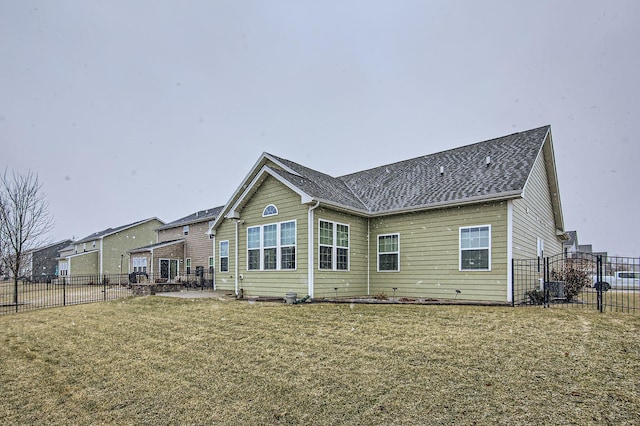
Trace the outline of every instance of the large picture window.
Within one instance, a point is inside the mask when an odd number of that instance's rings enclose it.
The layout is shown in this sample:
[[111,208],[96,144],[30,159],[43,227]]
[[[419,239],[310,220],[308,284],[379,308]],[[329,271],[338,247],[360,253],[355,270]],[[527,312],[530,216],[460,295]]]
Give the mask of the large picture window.
[[460,270],[490,270],[491,258],[491,225],[485,225],[473,227],[460,227]]
[[229,241],[227,240],[225,241],[220,241],[219,246],[220,268],[220,272],[229,272]]
[[292,270],[296,268],[296,221],[278,223],[252,227],[247,228],[247,270]]
[[326,270],[349,270],[349,225],[342,224],[323,220],[319,220],[319,269]]
[[399,242],[399,234],[391,234],[387,235],[378,235],[378,271],[400,271],[399,258],[400,251]]

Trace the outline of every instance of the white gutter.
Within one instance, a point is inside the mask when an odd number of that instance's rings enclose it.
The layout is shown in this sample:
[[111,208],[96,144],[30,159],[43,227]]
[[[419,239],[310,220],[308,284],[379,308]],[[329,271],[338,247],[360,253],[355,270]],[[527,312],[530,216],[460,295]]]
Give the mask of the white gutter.
[[318,200],[314,206],[309,206],[308,215],[308,295],[313,298],[314,296],[314,229],[314,210],[321,204]]
[[503,193],[471,197],[455,202],[446,201],[403,208],[373,212],[346,206],[328,200],[314,198],[324,205],[338,211],[354,214],[364,217],[374,218],[377,217],[426,211],[448,208],[458,207],[485,202],[507,201],[510,199],[522,198],[523,194],[523,190],[514,190]]

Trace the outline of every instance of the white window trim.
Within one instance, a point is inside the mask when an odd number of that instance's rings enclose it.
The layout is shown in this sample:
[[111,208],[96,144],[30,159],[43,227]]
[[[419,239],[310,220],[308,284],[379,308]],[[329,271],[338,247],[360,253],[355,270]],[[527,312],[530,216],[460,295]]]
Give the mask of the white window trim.
[[[132,261],[133,271],[136,272],[142,272],[146,273],[148,265],[147,264],[147,257],[145,256],[139,256],[137,257],[132,257]],[[136,268],[141,269],[143,270],[136,270]]]
[[[263,271],[296,271],[298,264],[297,235],[298,229],[297,220],[289,220],[281,222],[270,223],[248,227],[247,232],[246,257],[246,272]],[[294,223],[295,229],[294,244],[283,245],[281,239],[281,224]],[[282,249],[287,247],[294,247],[296,259],[295,262],[295,268],[282,269]],[[263,239],[264,227],[272,225],[276,225],[276,245],[265,247]],[[264,269],[264,250],[276,248],[276,269]],[[260,250],[260,269],[249,269],[249,254],[250,250]],[[248,248],[249,238],[249,229],[259,229],[259,248]]]
[[[381,234],[377,235],[377,271],[379,272],[386,273],[390,272],[392,273],[396,272],[400,272],[400,233],[389,233],[387,234]],[[395,270],[380,270],[380,254],[397,254],[398,258],[398,268]],[[398,247],[397,251],[391,252],[381,252],[379,244],[380,240],[380,237],[386,237],[389,236],[397,236],[398,243]]]
[[[459,230],[458,240],[459,246],[459,271],[470,272],[490,272],[492,263],[492,228],[490,224],[483,225],[477,225],[460,227]],[[487,248],[488,250],[488,267],[485,269],[462,269],[462,255],[463,247],[462,249],[461,239],[462,231],[467,229],[480,228],[484,228],[488,228],[489,234],[488,239],[489,239]],[[469,248],[463,250],[471,250],[486,249],[483,247],[479,248]]]
[[[229,240],[224,240],[219,242],[219,253],[220,265],[219,272],[229,272]],[[223,257],[222,252],[221,247],[223,243],[227,243],[227,255]],[[222,259],[224,258],[228,259],[227,260],[227,269],[223,271],[222,264]]]
[[[277,208],[274,204],[268,204],[263,210],[262,217],[267,217],[274,216],[278,215],[279,212]],[[274,207],[273,208],[275,211],[275,213],[266,213],[267,211],[270,207]]]
[[[317,265],[318,271],[325,271],[350,272],[350,255],[351,251],[350,248],[351,240],[350,225],[326,219],[318,219],[318,263]],[[321,229],[320,222],[332,223],[333,227],[333,242],[331,246],[332,248],[332,269],[320,268],[321,263],[320,246],[331,247],[327,244],[321,244]],[[348,246],[337,246],[337,225],[346,226],[348,231],[348,237],[349,241]],[[347,249],[347,269],[337,269],[337,249],[340,248]]]
[[213,271],[215,269],[215,265],[214,256],[209,256],[208,259],[208,271],[209,273]]

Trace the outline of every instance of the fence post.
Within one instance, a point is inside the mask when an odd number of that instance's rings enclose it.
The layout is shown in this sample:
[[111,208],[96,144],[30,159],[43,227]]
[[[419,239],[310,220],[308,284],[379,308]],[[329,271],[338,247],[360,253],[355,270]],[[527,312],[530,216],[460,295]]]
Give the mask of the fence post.
[[515,305],[515,260],[513,257],[511,260],[511,306],[514,307]]
[[597,309],[601,314],[603,311],[603,299],[602,301],[603,293],[603,287],[602,280],[603,282],[602,271],[602,256],[597,254],[596,261],[596,282],[597,304]]
[[63,277],[63,282],[62,280],[63,288],[63,306],[66,306],[66,277]]
[[106,301],[106,291],[107,279],[106,275],[103,275],[103,301]]
[[546,308],[550,307],[550,289],[548,284],[550,280],[549,265],[549,257],[543,257],[543,264],[544,268],[543,273],[543,281],[544,303],[544,307]]

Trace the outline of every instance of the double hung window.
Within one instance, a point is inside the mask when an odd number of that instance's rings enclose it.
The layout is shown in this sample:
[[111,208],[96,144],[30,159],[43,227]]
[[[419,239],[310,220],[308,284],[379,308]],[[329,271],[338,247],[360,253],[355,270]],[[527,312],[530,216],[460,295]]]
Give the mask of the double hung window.
[[296,221],[289,221],[252,227],[247,228],[247,270],[292,270],[296,268]]
[[219,246],[220,268],[220,272],[229,272],[229,241],[227,240],[225,241],[220,241]]
[[378,271],[400,271],[399,260],[400,249],[399,244],[399,234],[391,234],[387,235],[378,235]]
[[326,270],[349,270],[349,225],[322,220],[319,220],[319,269]]
[[460,270],[490,270],[491,260],[491,225],[483,225],[485,226],[467,227],[460,227]]

